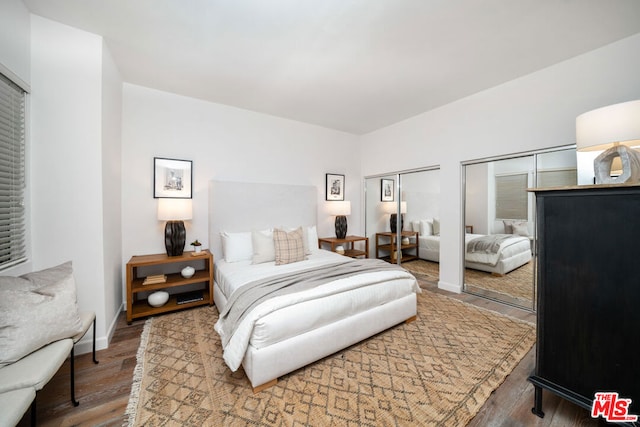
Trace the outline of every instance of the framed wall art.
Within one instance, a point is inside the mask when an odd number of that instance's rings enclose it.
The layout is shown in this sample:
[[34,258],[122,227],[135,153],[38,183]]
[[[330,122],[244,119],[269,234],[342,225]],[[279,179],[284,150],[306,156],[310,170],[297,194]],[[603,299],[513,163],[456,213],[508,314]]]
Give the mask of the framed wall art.
[[394,179],[387,179],[383,178],[381,181],[381,201],[386,202],[394,202]]
[[326,174],[326,201],[344,201],[344,194],[345,176],[337,174]]
[[154,198],[192,198],[192,161],[154,157]]

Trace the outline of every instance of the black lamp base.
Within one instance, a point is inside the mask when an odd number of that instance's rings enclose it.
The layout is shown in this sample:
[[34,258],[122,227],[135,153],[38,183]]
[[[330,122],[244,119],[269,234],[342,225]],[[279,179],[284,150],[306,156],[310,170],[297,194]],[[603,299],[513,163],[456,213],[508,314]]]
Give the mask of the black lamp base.
[[341,215],[337,216],[336,215],[335,224],[335,231],[336,237],[340,239],[344,239],[346,237],[347,231],[347,220],[346,216]]
[[183,253],[185,245],[186,233],[185,227],[183,221],[172,220],[167,222],[165,228],[165,247],[168,256],[181,256]]
[[[397,231],[397,213],[396,215],[395,213],[390,215],[390,228],[392,233],[396,233]],[[400,231],[404,230],[403,229],[403,216],[401,213],[400,220]]]

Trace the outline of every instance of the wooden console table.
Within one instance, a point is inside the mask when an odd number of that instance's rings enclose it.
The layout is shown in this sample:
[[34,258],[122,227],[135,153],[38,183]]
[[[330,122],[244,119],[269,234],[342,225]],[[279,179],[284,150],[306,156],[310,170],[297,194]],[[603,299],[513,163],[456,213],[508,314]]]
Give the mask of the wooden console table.
[[[194,256],[191,252],[185,252],[180,256],[169,257],[165,254],[160,254],[133,256],[126,266],[127,296],[127,310],[126,315],[128,325],[134,319],[177,310],[207,304],[214,305],[213,290],[214,261],[212,253],[207,250],[203,250],[201,255]],[[200,284],[202,288],[202,300],[179,304],[176,297],[186,285]],[[171,295],[167,303],[160,307],[153,307],[149,305],[146,298],[140,295],[160,290],[167,291],[171,289],[177,293]],[[139,274],[144,269],[151,270],[155,274],[161,271],[166,272],[166,282],[144,285],[145,276],[151,273]],[[181,277],[180,270],[189,264],[194,267],[196,271],[192,277],[187,278]]]

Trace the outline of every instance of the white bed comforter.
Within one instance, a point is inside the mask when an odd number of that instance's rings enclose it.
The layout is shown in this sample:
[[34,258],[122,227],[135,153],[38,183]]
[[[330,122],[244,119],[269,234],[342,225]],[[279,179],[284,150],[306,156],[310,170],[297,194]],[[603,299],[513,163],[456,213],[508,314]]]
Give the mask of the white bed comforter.
[[[328,316],[339,319],[364,310],[370,307],[380,305],[406,295],[412,292],[417,293],[421,292],[415,278],[403,269],[372,273],[364,273],[359,275],[333,281],[324,285],[306,291],[273,298],[258,305],[242,321],[223,349],[223,358],[232,371],[236,371],[240,366],[253,335],[257,323],[268,316],[286,310],[289,319],[293,319],[292,326],[297,330],[314,327],[322,318],[326,323]],[[222,261],[216,263],[216,283],[228,298],[234,290],[255,280],[273,275],[296,271],[335,262],[341,255],[322,250],[316,251],[305,261],[280,266],[276,266],[273,262],[253,265],[249,262],[229,263]],[[286,337],[286,331],[282,331],[283,322],[279,321],[279,328],[268,329],[279,333],[282,337]],[[214,329],[221,335],[223,333],[217,322]],[[314,319],[310,321],[304,319],[314,312]],[[392,286],[387,282],[397,282],[398,286]],[[274,341],[272,338],[262,342]]]
[[[482,252],[476,252],[470,253],[465,251],[465,261],[472,262],[495,266],[501,258],[506,259],[524,251],[530,250],[530,242],[527,237],[515,235],[501,243],[498,253]],[[430,236],[420,236],[420,249],[425,248],[437,252],[440,250],[440,236],[428,235]],[[485,236],[481,234],[465,234],[465,249],[470,241],[476,238]]]
[[[491,265],[495,266],[501,258],[508,258],[525,250],[530,250],[530,243],[528,238],[526,237],[514,235],[501,243],[498,252],[494,253],[487,251],[471,252],[466,252],[465,258],[467,261]],[[465,234],[465,247],[471,240],[484,236],[477,234]]]

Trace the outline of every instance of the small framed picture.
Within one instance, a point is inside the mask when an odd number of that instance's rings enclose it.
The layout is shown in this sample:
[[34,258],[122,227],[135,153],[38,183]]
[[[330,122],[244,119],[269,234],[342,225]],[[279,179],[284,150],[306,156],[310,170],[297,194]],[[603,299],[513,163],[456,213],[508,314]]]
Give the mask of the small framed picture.
[[171,159],[154,157],[154,198],[192,198],[192,161],[188,160]]
[[326,174],[326,201],[344,201],[344,194],[345,176],[337,174]]
[[394,179],[387,179],[383,178],[381,181],[381,201],[386,202],[394,202]]

